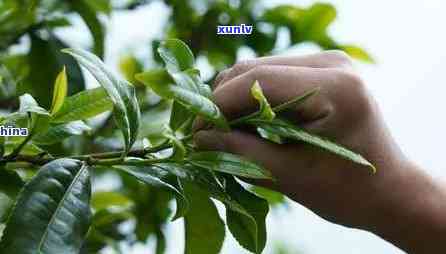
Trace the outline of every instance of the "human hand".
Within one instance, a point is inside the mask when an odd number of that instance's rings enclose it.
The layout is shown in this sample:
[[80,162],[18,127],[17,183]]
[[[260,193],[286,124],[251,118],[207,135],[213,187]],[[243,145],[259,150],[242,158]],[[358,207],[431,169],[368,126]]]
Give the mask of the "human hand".
[[[391,229],[387,224],[395,223],[394,217],[422,215],[415,211],[422,194],[431,195],[436,186],[433,182],[405,158],[387,130],[375,101],[368,92],[363,82],[353,69],[350,60],[343,52],[330,51],[301,57],[273,57],[261,58],[237,64],[219,75],[216,80],[214,93],[215,101],[223,112],[230,120],[256,111],[258,106],[250,94],[250,88],[255,80],[259,81],[265,95],[273,106],[285,102],[314,88],[320,88],[320,92],[294,110],[287,111],[283,116],[311,132],[331,139],[360,154],[375,165],[379,172],[372,176],[367,168],[305,144],[275,144],[245,130],[235,130],[227,133],[216,130],[203,130],[196,133],[195,142],[201,149],[220,150],[238,154],[257,162],[271,171],[277,182],[257,182],[257,183],[280,191],[326,219],[339,224],[370,230],[406,249],[412,248],[407,239],[394,239],[393,230],[399,230],[395,224]],[[427,220],[423,216],[420,225]],[[405,222],[401,221],[401,228]]]

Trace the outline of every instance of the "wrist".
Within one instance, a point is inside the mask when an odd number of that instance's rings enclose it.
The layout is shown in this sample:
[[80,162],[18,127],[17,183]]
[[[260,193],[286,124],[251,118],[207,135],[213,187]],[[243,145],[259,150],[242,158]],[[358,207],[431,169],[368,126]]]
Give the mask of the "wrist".
[[364,228],[374,233],[410,253],[432,253],[440,251],[440,245],[443,245],[446,240],[446,196],[445,191],[441,189],[439,184],[415,165],[409,162],[402,162],[395,168],[388,169],[388,172],[382,173],[379,186],[380,190],[376,193],[382,193],[377,199],[375,206],[364,223]]

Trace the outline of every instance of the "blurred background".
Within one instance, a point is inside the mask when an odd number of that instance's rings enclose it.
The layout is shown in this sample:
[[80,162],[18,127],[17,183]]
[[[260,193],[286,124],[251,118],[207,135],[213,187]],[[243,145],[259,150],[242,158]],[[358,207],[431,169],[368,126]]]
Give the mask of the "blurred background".
[[[446,105],[445,67],[446,63],[446,36],[441,24],[446,24],[445,2],[438,0],[414,1],[390,1],[378,0],[372,1],[335,0],[323,2],[333,5],[337,11],[337,17],[327,29],[327,34],[337,43],[313,40],[299,41],[297,46],[288,47],[294,41],[288,30],[279,29],[277,40],[272,51],[266,49],[264,53],[301,55],[320,51],[323,48],[341,48],[352,43],[366,50],[371,59],[363,51],[356,55],[359,60],[355,62],[355,66],[379,104],[389,127],[393,135],[407,156],[422,166],[432,177],[441,178],[446,177],[446,168],[443,155],[444,151],[446,123],[445,111]],[[399,254],[403,252],[375,236],[369,233],[332,224],[323,220],[298,204],[289,201],[284,205],[274,206],[267,219],[268,241],[265,253],[278,254],[320,254],[331,253],[354,254],[373,254],[378,253]],[[114,11],[107,15],[101,15],[100,20],[106,28],[104,60],[117,71],[122,71],[123,58],[134,57],[147,66],[156,61],[152,54],[152,45],[165,37],[166,25],[175,11],[164,1],[147,1],[148,3],[131,10]],[[212,80],[216,72],[235,60],[248,59],[262,54],[242,45],[235,45],[235,58],[220,62],[211,58],[222,59],[222,55],[198,57],[198,66],[205,80]],[[73,15],[68,17],[72,26],[57,28],[54,33],[72,46],[89,48],[92,39],[88,28],[79,16]],[[165,224],[164,229],[167,241],[166,254],[179,254],[183,252],[183,222],[179,220],[172,223]],[[254,13],[286,3],[307,9],[317,1],[303,0],[290,1],[280,0],[255,1]],[[154,237],[149,237],[146,243],[138,243],[131,247],[122,243],[124,253],[151,253],[156,243]],[[245,253],[228,232],[222,253],[226,254]],[[114,189],[114,179],[112,177],[96,186],[97,190],[105,191]],[[189,1],[198,13],[205,13],[207,4],[205,0]],[[223,42],[209,41],[209,43],[218,43],[208,47],[228,47]],[[188,37],[179,31],[168,31],[180,37]],[[87,87],[96,86],[87,75]],[[19,51],[27,46],[25,41],[14,50]],[[109,246],[102,253],[116,253]],[[189,38],[188,44],[194,44],[194,38]],[[235,6],[240,1],[228,1]],[[268,27],[253,27],[259,29],[268,30]],[[126,1],[115,1],[118,5]]]

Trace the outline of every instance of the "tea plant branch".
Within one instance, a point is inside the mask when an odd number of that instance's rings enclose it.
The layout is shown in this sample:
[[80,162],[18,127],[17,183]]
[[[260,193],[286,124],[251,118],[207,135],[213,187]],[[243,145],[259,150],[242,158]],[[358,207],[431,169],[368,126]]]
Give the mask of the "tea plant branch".
[[[100,165],[115,165],[119,164],[126,165],[132,165],[137,166],[164,161],[166,160],[156,159],[137,161],[124,161],[122,157],[121,158],[123,151],[115,151],[111,152],[107,152],[87,154],[82,155],[66,156],[63,158],[70,158],[88,162],[89,164]],[[0,164],[11,163],[24,162],[36,165],[43,165],[63,157],[47,157],[46,154],[28,155],[20,154],[20,152],[25,145],[31,140],[31,136],[27,136],[27,138],[8,155],[1,159],[0,160]],[[127,155],[127,157],[144,158],[149,154],[172,148],[172,144],[167,140],[158,146],[132,150]],[[182,142],[188,142],[193,138],[193,134],[189,134],[181,139]],[[243,121],[244,117],[234,120],[237,121]],[[251,115],[257,115],[257,113]]]
[[[90,154],[85,155],[73,156],[68,156],[68,158],[80,160],[89,162],[93,164],[104,165],[113,165],[110,163],[119,164],[128,164],[121,159],[122,151],[118,151],[116,152],[110,152]],[[7,156],[0,160],[0,164],[8,163],[21,162],[25,162],[36,165],[43,165],[57,159],[62,157],[45,157],[45,154],[32,155],[28,155],[18,154],[13,157],[11,152],[11,154]],[[169,142],[165,142],[160,145],[153,147],[143,149],[139,149],[133,150],[128,153],[128,157],[145,158],[149,154],[158,152],[172,147]]]
[[[168,160],[162,159],[148,159],[137,161],[125,161],[120,157],[122,153],[116,153],[118,156],[114,158],[107,158],[99,159],[95,158],[93,154],[89,156],[81,157],[77,157],[78,160],[87,162],[88,164],[95,165],[132,165],[137,166],[146,165],[154,163],[164,162],[168,162]],[[54,160],[62,158],[56,157],[41,157],[37,155],[18,155],[13,159],[9,159],[6,157],[0,160],[0,164],[11,163],[15,163],[24,162],[40,166],[48,163]],[[131,157],[138,158],[143,158],[140,156],[133,156],[129,154]],[[136,153],[143,154],[139,149]],[[64,158],[71,158],[69,157],[63,157]]]
[[13,163],[24,162],[29,163],[35,165],[43,165],[54,160],[55,160],[55,158],[47,157],[43,157],[39,155],[21,155],[19,154],[13,158],[9,158],[9,156],[5,157],[4,158],[0,160],[0,165],[2,165],[8,163]]
[[[148,159],[145,157],[149,154],[158,152],[173,147],[173,145],[167,140],[158,146],[141,149],[137,149],[130,151],[127,155],[127,157],[131,157],[145,159],[140,161],[125,161],[122,157],[123,151],[96,153],[82,155],[68,156],[68,158],[75,159],[88,162],[89,164],[100,165],[128,165],[137,166],[146,165],[159,162],[166,162],[166,159]],[[15,162],[27,162],[36,165],[43,165],[58,158],[45,157],[41,155],[21,155],[19,154],[21,150],[30,140],[29,135],[11,154],[0,160],[0,164]],[[303,104],[308,99],[319,92],[321,88],[315,88],[293,99],[272,108],[273,112],[278,113]],[[258,118],[262,112],[257,111],[253,113],[231,121],[229,124],[232,126],[243,124],[249,122],[249,120]],[[187,143],[190,142],[193,137],[194,133],[191,133],[181,138],[181,142]]]
[[173,160],[165,159],[166,158],[155,159],[135,160],[127,161],[123,160],[120,158],[114,158],[112,159],[105,159],[93,161],[92,162],[93,165],[110,166],[117,165],[138,166],[145,166],[157,163],[173,162]]
[[[172,147],[172,145],[167,141],[165,141],[165,142],[157,146],[143,149],[139,149],[133,150],[128,153],[128,156],[133,157],[143,157],[148,154],[151,153],[155,153]],[[122,151],[117,151],[115,152],[110,152],[98,153],[82,155],[74,156],[70,156],[69,158],[75,159],[84,160],[88,158],[101,159],[114,158],[118,157],[122,155]]]

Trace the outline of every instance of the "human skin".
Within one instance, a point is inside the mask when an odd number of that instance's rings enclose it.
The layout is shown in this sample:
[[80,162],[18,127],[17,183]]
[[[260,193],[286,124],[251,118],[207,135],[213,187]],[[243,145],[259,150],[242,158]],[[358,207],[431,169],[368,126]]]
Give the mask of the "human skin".
[[[218,150],[239,154],[261,164],[273,173],[276,182],[262,181],[256,183],[279,191],[331,222],[372,232],[411,254],[442,253],[446,248],[446,191],[441,184],[427,175],[419,167],[404,156],[387,129],[377,105],[360,78],[354,71],[349,57],[338,51],[329,51],[318,54],[298,57],[274,57],[260,58],[240,63],[219,74],[214,85],[215,101],[227,118],[232,119],[257,111],[257,104],[250,94],[250,88],[255,80],[258,80],[266,96],[273,106],[282,103],[317,87],[321,89],[319,93],[297,108],[285,113],[283,116],[311,132],[331,139],[362,155],[376,166],[378,172],[374,174],[367,168],[305,144],[275,144],[259,137],[249,130],[242,129],[225,132],[214,129],[200,130],[195,134],[195,142],[199,148],[206,150]],[[197,128],[203,127],[202,123]]]

